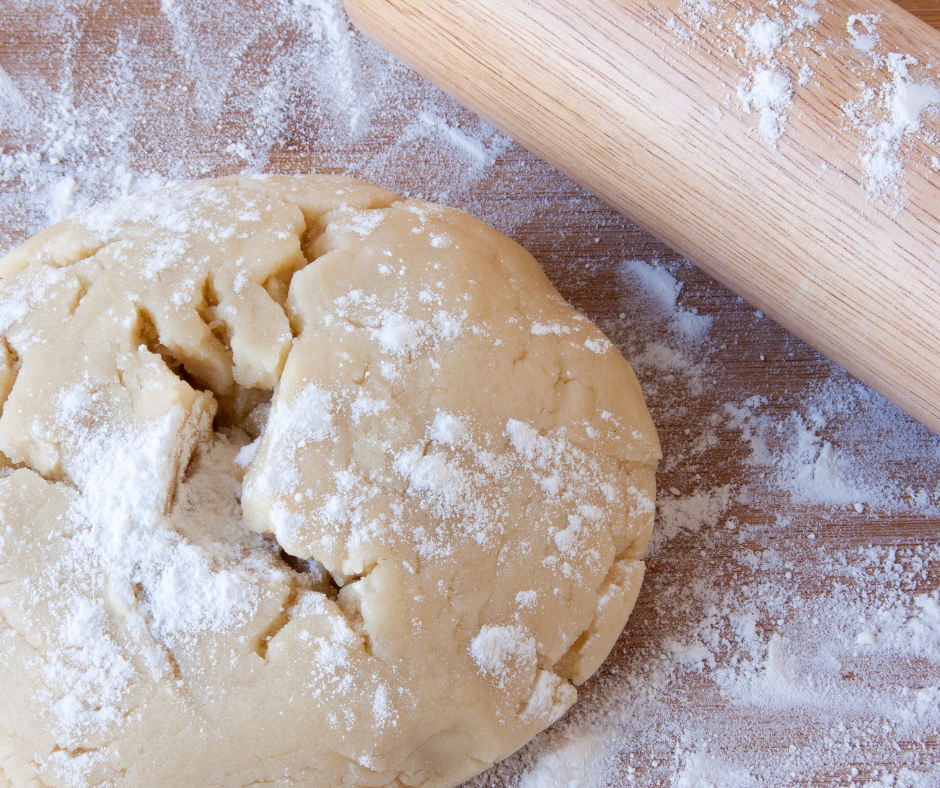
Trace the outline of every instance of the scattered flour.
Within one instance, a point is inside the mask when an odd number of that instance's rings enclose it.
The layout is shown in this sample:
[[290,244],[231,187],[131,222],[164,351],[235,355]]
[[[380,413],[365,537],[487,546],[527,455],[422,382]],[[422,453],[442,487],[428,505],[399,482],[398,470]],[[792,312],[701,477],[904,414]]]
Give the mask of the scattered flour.
[[[810,403],[805,412],[793,412],[783,421],[760,414],[766,399],[754,396],[739,404],[726,403],[724,409],[728,426],[740,432],[740,440],[745,441],[752,451],[745,464],[761,469],[763,485],[770,479],[776,489],[787,493],[794,504],[852,508],[860,513],[867,510],[884,513],[915,511],[930,517],[940,516],[940,501],[935,492],[925,488],[916,491],[908,485],[902,486],[885,477],[882,466],[871,462],[871,457],[844,450],[824,437],[830,416],[842,403],[822,400],[817,403]],[[839,396],[830,389],[829,396]]]
[[846,28],[851,38],[852,47],[863,52],[869,52],[875,47],[879,40],[877,32],[877,25],[880,20],[880,14],[856,14],[849,17]]
[[[910,68],[919,64],[913,56],[894,52],[888,54],[885,62],[892,79],[881,84],[877,90],[867,89],[855,100],[847,103],[843,108],[853,125],[862,129],[870,142],[870,150],[863,155],[862,162],[868,179],[867,186],[870,193],[878,194],[898,188],[898,180],[903,171],[903,146],[907,142],[925,134],[923,122],[927,115],[940,116],[937,111],[940,106],[940,89],[929,81],[916,82],[910,74]],[[926,133],[927,139],[936,146],[937,136]]]
[[765,2],[743,8],[727,2],[706,3],[683,0],[669,27],[682,41],[716,50],[742,75],[732,90],[745,114],[758,114],[757,133],[771,150],[785,137],[788,117],[805,109],[801,99],[813,90],[814,75],[830,72],[834,62],[841,61],[850,78],[832,85],[835,91],[848,91],[850,95],[841,105],[843,116],[819,120],[843,121],[844,150],[837,159],[825,162],[825,167],[845,168],[846,162],[858,166],[868,199],[876,198],[895,207],[903,207],[903,182],[909,170],[925,171],[936,157],[913,155],[914,147],[935,149],[940,142],[936,122],[940,100],[935,63],[921,63],[909,52],[887,50],[879,31],[880,13],[851,13],[837,31],[820,24],[826,6],[811,2]]
[[[420,80],[352,30],[338,0],[287,0],[238,9],[197,0],[163,3],[157,13],[106,34],[89,23],[92,5],[56,2],[54,14],[21,0],[0,7],[0,24],[44,41],[45,75],[0,55],[0,247],[7,249],[57,217],[170,180],[239,171],[344,170],[404,193],[455,203],[532,245],[563,289],[572,294],[599,272],[609,272],[613,309],[592,314],[636,368],[664,441],[656,533],[647,578],[633,621],[600,674],[582,687],[578,706],[525,749],[472,782],[490,788],[600,788],[604,786],[742,787],[829,784],[858,788],[936,788],[940,781],[936,752],[940,738],[940,440],[834,368],[825,380],[801,385],[784,364],[766,364],[767,388],[753,392],[739,370],[745,345],[722,347],[730,323],[758,336],[773,330],[761,318],[677,261],[638,259],[626,225],[490,127]],[[845,21],[843,46],[891,70],[887,81],[860,74],[860,93],[843,107],[849,125],[862,131],[869,147],[858,154],[873,195],[888,192],[911,164],[906,151],[914,139],[929,139],[940,98],[926,63],[882,50],[878,18],[862,9]],[[819,64],[809,52],[819,17],[813,5],[780,2],[744,11],[735,30],[741,79],[728,88],[729,101],[758,116],[756,132],[769,148],[780,145]],[[136,671],[100,634],[102,610],[80,600],[59,612],[65,647],[47,669],[84,676],[90,664],[109,666],[104,681],[73,682],[74,694],[60,699],[62,719],[76,728],[106,724]],[[135,502],[112,497],[119,519],[88,531],[88,555],[120,525],[161,566],[222,562],[233,572],[263,573],[227,535],[182,547],[185,519],[168,512],[160,538],[147,531]],[[213,491],[253,449],[218,440],[212,453],[198,456],[176,500],[204,511],[222,534],[233,520]],[[482,672],[497,679],[509,662],[529,659],[535,645],[519,625],[483,624],[470,652]],[[118,457],[143,464],[160,436],[154,435],[90,436],[86,483],[121,470]],[[220,593],[185,612],[163,604],[173,590],[157,584],[142,590],[160,620],[231,621],[256,602]],[[374,340],[394,352],[460,329],[460,314],[409,326],[391,314],[374,316]],[[466,440],[458,414],[440,414],[426,437],[440,448],[440,466],[401,465],[419,495],[422,473],[450,473],[442,453]],[[725,2],[688,0],[679,19],[689,41],[718,24]],[[548,486],[554,448],[520,425],[506,425],[517,451],[537,458]],[[316,680],[335,681],[355,632],[334,632]],[[606,237],[608,251],[590,258],[590,244],[574,245],[588,262],[568,260],[568,229]],[[308,390],[311,440],[330,432],[329,405]],[[395,726],[394,698],[378,686],[371,707],[377,724]],[[93,85],[81,73],[76,52],[97,47],[100,68]],[[536,214],[559,216],[557,237],[526,232]],[[356,419],[384,412],[387,403],[363,398],[347,403]],[[854,522],[875,534],[884,522],[884,539],[852,543]],[[513,178],[534,173],[545,187],[518,193]],[[62,753],[63,769],[78,775],[89,759]],[[574,327],[532,324],[537,332],[578,335]],[[147,670],[165,670],[164,655],[155,650]],[[166,571],[165,583],[181,582],[181,572]],[[578,534],[559,533],[561,547]],[[23,315],[0,315],[6,326]],[[540,604],[524,595],[520,607]]]
[[[714,344],[715,323],[696,343],[673,327],[689,304],[700,300],[692,271],[685,262],[631,262],[623,264],[622,314],[604,324],[609,334],[635,362],[665,440],[651,566],[633,621],[604,674],[588,684],[578,707],[506,763],[474,781],[476,788],[648,786],[754,788],[816,784],[933,788],[940,783],[936,752],[940,724],[940,543],[931,534],[940,515],[940,440],[872,392],[834,369],[829,378],[807,389],[789,408],[771,400],[771,393],[789,385],[785,366],[765,392],[742,397],[736,387],[733,350]],[[876,524],[883,517],[919,522],[919,536],[848,547],[853,519]],[[763,316],[728,298],[713,310],[727,320],[745,320],[751,332],[767,324]],[[708,482],[710,462],[732,463],[734,484]],[[716,402],[713,417],[691,424],[686,414],[705,401]],[[628,316],[643,315],[643,328]],[[722,292],[712,285],[710,299]]]
[[[447,203],[450,193],[465,193],[509,148],[510,140],[425,82],[410,78],[398,62],[353,30],[339,0],[278,0],[257,6],[221,7],[203,0],[158,3],[153,14],[95,19],[89,7],[54,1],[39,15],[27,0],[12,0],[2,6],[2,26],[38,43],[32,50],[43,60],[41,70],[29,60],[0,59],[0,204],[7,219],[0,228],[0,250],[5,251],[53,221],[93,205],[159,186],[168,181],[248,171],[341,171],[384,185],[400,193]],[[81,58],[95,50],[95,80],[88,80]],[[505,229],[517,219],[504,211],[496,224]],[[417,169],[424,173],[419,185],[412,176]]]
[[[787,118],[785,111],[793,104],[793,87],[787,68],[777,60],[778,50],[797,33],[817,23],[821,17],[813,8],[799,4],[782,10],[777,6],[772,10],[777,18],[772,19],[766,16],[749,23],[739,22],[736,27],[745,42],[746,62],[749,73],[746,79],[738,85],[737,94],[745,113],[757,111],[760,116],[758,130],[766,144],[775,150],[782,135]],[[799,76],[800,84],[806,84],[807,76],[801,69]],[[811,70],[804,59],[803,65],[806,70]],[[789,41],[789,50],[793,50],[794,44]],[[784,18],[784,10],[789,11],[788,18]],[[802,43],[804,47],[809,45],[808,40]]]
[[655,262],[647,262],[640,260],[627,260],[622,263],[620,271],[626,286],[635,288],[639,286],[638,294],[650,308],[670,317],[670,328],[673,333],[682,338],[696,342],[703,340],[707,335],[713,321],[712,317],[699,314],[696,308],[677,306],[683,285],[667,270]]
[[[123,427],[119,422],[107,429],[85,429],[81,411],[92,404],[84,391],[68,392],[72,405],[63,407],[62,418],[82,450],[71,463],[71,478],[81,494],[72,494],[68,516],[74,531],[69,552],[43,572],[50,601],[62,586],[71,589],[64,603],[49,602],[61,621],[62,647],[51,651],[44,667],[48,696],[60,739],[79,746],[89,731],[106,730],[118,723],[125,712],[124,694],[139,685],[137,670],[128,658],[127,648],[111,639],[110,609],[93,589],[107,582],[111,605],[121,610],[126,626],[143,646],[144,667],[156,678],[173,674],[171,650],[160,643],[182,648],[190,636],[203,631],[223,632],[246,621],[254,612],[272,578],[284,575],[266,541],[241,527],[231,469],[238,447],[221,435],[208,447],[200,448],[185,479],[177,486],[173,507],[164,515],[166,487],[171,484],[165,440],[176,433],[178,408],[141,433]],[[52,695],[55,688],[70,688],[66,695]],[[107,406],[97,399],[95,407]]]
[[759,130],[763,138],[771,147],[776,148],[778,141],[783,134],[782,126],[786,119],[782,111],[792,103],[792,86],[789,78],[779,71],[769,68],[759,68],[754,74],[749,87],[744,83],[738,87],[738,95],[745,112],[760,111]]
[[520,625],[504,626],[484,625],[472,641],[470,649],[472,657],[483,673],[495,678],[498,686],[503,687],[505,681],[513,674],[511,663],[534,663],[536,656],[536,643],[534,638]]

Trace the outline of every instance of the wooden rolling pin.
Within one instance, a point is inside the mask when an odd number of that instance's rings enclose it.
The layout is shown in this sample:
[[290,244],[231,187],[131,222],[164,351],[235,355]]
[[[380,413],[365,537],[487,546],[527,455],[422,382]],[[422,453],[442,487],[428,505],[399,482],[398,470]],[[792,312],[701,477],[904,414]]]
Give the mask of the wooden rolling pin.
[[412,67],[687,258],[940,434],[940,148],[928,139],[940,137],[939,99],[940,33],[887,0],[822,0],[814,5],[787,0],[761,11],[731,0],[345,0],[353,23]]

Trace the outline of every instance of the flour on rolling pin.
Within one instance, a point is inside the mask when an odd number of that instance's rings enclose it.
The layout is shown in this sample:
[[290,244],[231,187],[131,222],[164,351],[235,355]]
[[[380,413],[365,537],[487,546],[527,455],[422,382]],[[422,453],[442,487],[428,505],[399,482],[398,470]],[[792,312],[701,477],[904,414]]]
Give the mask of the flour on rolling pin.
[[[682,0],[677,17],[669,20],[666,26],[691,45],[710,45],[711,33],[718,32],[727,47],[722,58],[740,64],[741,78],[737,85],[730,85],[725,109],[739,108],[758,117],[755,131],[772,150],[785,135],[788,116],[802,112],[801,100],[817,86],[817,72],[846,51],[865,54],[852,71],[854,96],[840,105],[844,129],[856,131],[855,163],[864,174],[863,185],[874,199],[895,199],[899,208],[903,206],[903,180],[908,166],[923,171],[940,169],[940,158],[911,155],[911,142],[916,135],[932,146],[937,146],[936,124],[924,122],[929,118],[937,119],[940,93],[936,83],[937,64],[922,64],[909,53],[885,50],[878,32],[881,15],[860,13],[848,16],[841,39],[821,34],[818,27],[824,7],[813,0],[804,5],[768,4],[762,8],[742,8],[721,2]],[[728,45],[725,31],[731,28],[737,40]]]

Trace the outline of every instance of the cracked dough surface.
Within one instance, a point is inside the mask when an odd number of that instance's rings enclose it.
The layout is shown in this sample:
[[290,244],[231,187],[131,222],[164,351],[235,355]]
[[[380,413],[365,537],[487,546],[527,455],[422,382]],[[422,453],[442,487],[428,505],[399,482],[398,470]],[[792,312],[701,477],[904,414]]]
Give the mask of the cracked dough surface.
[[469,216],[344,178],[264,176],[179,184],[57,223],[0,260],[0,687],[0,786],[454,786],[509,754],[561,716],[613,646],[636,599],[653,518],[658,441],[632,371],[602,333],[562,301],[532,258],[516,244]]

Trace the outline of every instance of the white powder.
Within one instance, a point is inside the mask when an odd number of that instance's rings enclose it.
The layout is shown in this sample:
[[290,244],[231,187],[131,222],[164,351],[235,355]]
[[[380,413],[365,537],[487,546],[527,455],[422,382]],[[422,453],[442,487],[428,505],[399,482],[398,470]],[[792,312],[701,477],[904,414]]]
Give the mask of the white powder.
[[[354,330],[355,325],[368,327],[370,337],[382,352],[392,358],[380,361],[381,373],[389,380],[397,379],[400,364],[415,360],[421,354],[440,351],[442,345],[458,338],[465,330],[482,331],[482,329],[468,324],[468,313],[465,309],[458,312],[430,308],[434,300],[426,290],[413,293],[404,286],[397,291],[393,300],[394,308],[378,307],[378,299],[375,293],[367,294],[357,289],[335,299],[335,310],[324,315],[323,321],[328,327],[344,321],[348,330]],[[394,275],[391,268],[384,266],[379,271],[387,276]],[[349,221],[345,220],[338,227],[349,228]],[[415,226],[412,231],[420,231],[420,227]],[[378,223],[367,223],[374,227]]]
[[518,783],[519,788],[544,788],[544,786],[576,786],[589,785],[597,779],[597,763],[602,762],[607,750],[607,745],[600,733],[584,734],[580,733],[576,736],[566,740],[562,739],[549,751],[541,752],[537,750]]
[[374,415],[388,410],[389,407],[387,401],[374,399],[364,392],[360,392],[350,406],[354,423],[358,424],[361,419],[365,416]]
[[49,222],[53,223],[62,219],[70,213],[74,202],[75,194],[78,189],[78,185],[74,177],[70,175],[61,179],[50,191],[50,199],[46,211]]
[[584,345],[593,352],[599,355],[603,354],[613,349],[613,345],[610,343],[600,339],[592,339],[590,338],[585,340]]
[[[823,400],[818,404],[809,403],[805,413],[792,413],[782,422],[760,414],[767,402],[752,396],[742,404],[726,403],[724,409],[728,426],[740,432],[740,437],[751,449],[745,463],[760,469],[763,484],[771,482],[776,489],[787,494],[794,503],[842,507],[888,513],[915,510],[926,516],[940,516],[940,500],[936,500],[935,491],[896,484],[884,478],[881,463],[872,463],[873,458],[846,452],[821,436],[827,429],[829,420],[843,403]],[[890,461],[883,447],[877,454],[884,455],[882,462]]]
[[[847,28],[853,49],[866,55],[866,62],[871,76],[860,84],[857,96],[843,104],[842,109],[851,126],[863,133],[865,142],[860,155],[860,163],[866,176],[865,186],[871,196],[883,198],[900,195],[907,166],[921,164],[908,153],[915,142],[937,145],[936,130],[925,128],[925,119],[938,116],[936,109],[940,102],[940,90],[934,82],[924,77],[917,79],[911,75],[910,68],[920,65],[915,57],[901,52],[878,53],[879,37],[877,30],[881,15],[859,14],[849,17]],[[934,69],[929,65],[919,70],[923,75]],[[884,76],[886,71],[891,77],[886,80]]]
[[[350,212],[352,219],[345,217],[344,225],[361,236],[368,236],[381,224],[385,217],[385,214],[379,211],[365,212]],[[328,229],[332,229],[333,225],[329,225]],[[339,215],[343,215],[342,211]]]
[[[408,480],[410,490],[416,493],[423,493],[434,500],[440,510],[446,512],[487,518],[486,506],[478,506],[475,500],[472,479],[457,465],[451,462],[441,454],[423,455],[420,449],[416,448],[401,453],[395,462],[395,470]],[[480,528],[481,535],[485,532],[485,528]]]
[[791,104],[792,90],[789,78],[779,71],[769,68],[761,68],[756,71],[750,84],[744,83],[738,88],[738,96],[746,112],[758,111],[760,115],[759,130],[766,143],[775,149],[783,133],[782,126],[786,119],[781,111]]
[[[332,411],[335,407],[334,395],[312,384],[308,384],[291,398],[279,398],[270,415],[265,430],[264,440],[267,451],[264,463],[259,464],[260,471],[250,482],[264,492],[275,496],[291,494],[300,484],[301,479],[297,464],[297,453],[313,443],[322,442],[334,434]],[[246,496],[249,489],[246,485]]]
[[516,602],[519,607],[525,609],[529,609],[533,607],[537,601],[538,595],[536,591],[532,590],[525,591],[520,591],[516,597]]
[[467,442],[470,438],[469,431],[461,421],[453,415],[439,410],[435,415],[429,433],[430,440],[449,446],[456,446]]
[[879,193],[894,184],[902,169],[901,159],[898,152],[905,138],[920,133],[924,114],[940,105],[940,90],[935,85],[925,82],[915,82],[909,75],[908,67],[917,65],[917,60],[910,56],[892,52],[887,58],[888,68],[893,77],[892,82],[881,86],[880,97],[890,114],[888,118],[867,128],[866,132],[873,145],[872,151],[864,155],[862,160],[869,179],[869,191]]
[[[521,665],[536,662],[536,643],[534,638],[520,625],[500,626],[484,625],[472,640],[470,648],[471,656],[483,674],[494,679],[499,687],[505,687],[505,681],[517,673]],[[545,688],[537,685],[535,692],[543,696]],[[544,704],[544,698],[538,697],[535,702]]]
[[[608,668],[585,685],[578,706],[502,767],[474,781],[474,785],[603,788],[610,786],[796,786],[823,775],[835,775],[833,784],[936,786],[940,775],[932,747],[940,727],[940,543],[929,535],[940,512],[940,440],[879,397],[833,368],[827,381],[804,387],[788,409],[772,401],[793,384],[785,366],[768,380],[766,393],[742,396],[736,376],[737,348],[717,346],[711,338],[723,318],[750,332],[768,332],[770,322],[714,285],[702,291],[702,278],[683,262],[625,265],[621,317],[604,323],[611,336],[639,364],[640,378],[665,441],[650,567],[637,611]],[[919,535],[900,546],[845,546],[853,517],[878,518],[880,512],[918,522]],[[672,327],[689,300],[714,300],[715,324],[697,343]],[[732,484],[708,482],[712,460],[733,465]],[[517,429],[519,448],[535,453],[538,443],[529,431]],[[694,422],[687,415],[709,401],[714,412]]]
[[214,445],[202,461],[194,464],[194,474],[177,490],[176,505],[165,519],[158,515],[164,504],[166,479],[151,470],[165,463],[167,454],[146,451],[162,444],[155,440],[150,447],[134,436],[127,447],[112,435],[105,440],[89,435],[81,460],[87,466],[75,477],[83,492],[73,511],[92,527],[80,542],[102,562],[112,583],[138,583],[147,595],[148,615],[155,627],[164,637],[179,638],[200,631],[223,631],[252,614],[259,597],[259,583],[275,569],[244,552],[256,542],[239,526],[230,469],[235,449],[221,442]]
[[433,132],[451,147],[462,153],[466,154],[479,165],[491,165],[496,161],[496,152],[503,152],[500,148],[489,150],[481,141],[470,136],[465,132],[433,113],[424,111],[419,116],[419,122]]
[[394,727],[397,723],[397,714],[389,696],[388,686],[384,684],[380,684],[376,689],[373,698],[373,704],[372,708],[375,724],[381,727]]
[[698,309],[677,306],[683,286],[670,272],[656,262],[647,262],[640,260],[626,260],[621,265],[619,270],[626,286],[638,289],[637,296],[642,298],[649,309],[655,309],[659,314],[670,317],[670,330],[685,339],[698,343],[705,338],[713,321],[712,317],[698,314]]
[[859,51],[868,52],[874,49],[879,40],[877,33],[877,25],[880,20],[880,14],[856,14],[849,17],[846,28],[852,40],[852,46]]
[[940,91],[933,85],[916,83],[909,76],[908,67],[918,63],[915,58],[897,53],[891,53],[888,57],[888,67],[894,77],[894,84],[887,100],[891,111],[891,120],[881,126],[881,135],[889,142],[899,139],[905,134],[920,130],[923,113],[940,103]]
[[[197,633],[230,631],[253,615],[266,589],[285,575],[263,539],[246,531],[240,521],[232,466],[239,447],[222,436],[196,450],[195,459],[188,461],[195,437],[204,433],[207,423],[188,424],[179,405],[141,428],[128,425],[104,392],[95,392],[86,382],[61,394],[56,425],[63,469],[70,483],[66,549],[58,560],[44,569],[39,601],[50,594],[52,609],[61,622],[58,641],[46,654],[43,670],[47,685],[40,693],[53,710],[57,739],[71,747],[80,747],[90,733],[103,732],[120,723],[125,710],[124,695],[139,685],[138,665],[156,677],[170,675],[175,654]],[[114,639],[109,617],[116,610],[132,637],[120,643]],[[100,597],[99,588],[107,587],[107,602]],[[185,480],[177,463],[189,468]]]
[[25,330],[15,325],[37,306],[52,295],[57,286],[69,286],[78,282],[66,269],[44,266],[37,269],[37,273],[27,281],[18,281],[4,285],[5,297],[0,304],[0,329],[16,343],[27,343],[30,339]]
[[706,490],[699,490],[683,495],[677,490],[661,494],[657,501],[657,527],[649,547],[650,555],[654,557],[663,545],[683,531],[695,532],[705,528],[715,528],[732,501],[731,488],[728,484]]
[[[541,514],[532,513],[532,528],[568,519],[568,526],[551,533],[559,554],[545,556],[552,566],[558,564],[566,577],[574,576],[572,566],[595,567],[600,555],[584,546],[592,532],[604,529],[623,503],[613,484],[617,481],[598,459],[565,438],[563,429],[544,435],[521,421],[509,419],[505,428],[513,453],[493,454],[494,436],[471,430],[467,417],[438,411],[427,429],[427,440],[400,451],[392,460],[392,467],[407,483],[406,496],[452,528],[455,534],[475,540],[479,545],[491,545],[503,537],[509,513],[502,506],[497,492],[525,477],[548,494]],[[419,530],[412,533],[422,558],[444,557],[452,553],[454,536],[445,532],[429,533]],[[652,510],[653,502],[631,489],[637,514]]]
[[[908,581],[919,565],[915,554],[890,556],[901,571],[882,577],[877,568],[889,557],[881,551],[869,551],[868,576],[859,561],[863,586],[848,584],[844,562],[848,554],[797,557],[764,550],[754,567],[758,585],[682,587],[665,578],[654,590],[677,607],[696,610],[695,622],[685,614],[673,615],[656,606],[668,635],[633,649],[630,665],[601,682],[590,698],[591,710],[576,710],[513,759],[506,769],[520,769],[519,785],[598,787],[612,785],[799,785],[806,775],[833,771],[859,777],[855,785],[905,774],[907,785],[928,788],[940,777],[925,739],[913,759],[904,760],[892,746],[912,735],[931,736],[940,724],[936,679],[923,690],[909,690],[906,684],[882,681],[877,653],[856,643],[857,622],[875,598],[905,627],[927,629],[917,602],[906,602],[896,583]],[[834,590],[804,595],[794,592],[785,577],[795,571],[830,573]],[[687,694],[697,697],[704,683],[717,706],[712,721]],[[919,682],[937,667],[937,635],[930,634],[932,654]],[[738,725],[732,721],[740,715],[752,722]],[[502,784],[480,778],[478,785]],[[804,736],[792,735],[794,725]]]
[[570,326],[559,324],[542,324],[537,322],[532,324],[530,330],[533,335],[538,336],[553,334],[561,336],[569,333],[573,330]]
[[318,647],[314,653],[315,679],[321,681],[325,680],[339,687],[341,692],[348,692],[354,688],[356,676],[350,669],[352,662],[351,653],[360,645],[361,640],[342,617],[333,617],[332,622],[332,631],[329,637],[318,637],[311,639]]
[[[874,198],[898,210],[903,208],[905,175],[913,168],[924,172],[931,158],[913,155],[913,151],[938,144],[936,122],[940,91],[931,72],[935,72],[935,63],[919,64],[916,57],[906,52],[884,52],[878,29],[882,15],[874,13],[852,13],[844,20],[844,30],[834,35],[820,28],[821,15],[814,7],[817,3],[768,3],[763,7],[741,7],[728,3],[704,4],[683,0],[669,27],[680,39],[696,45],[716,35],[719,42],[727,43],[727,30],[734,30],[742,43],[708,50],[742,72],[734,90],[743,112],[758,114],[756,130],[768,148],[775,150],[785,135],[788,116],[804,111],[801,99],[812,87],[813,74],[829,72],[827,61],[842,61],[853,77],[836,87],[857,91],[840,107],[848,123],[843,132],[841,160],[856,161],[868,199]],[[843,166],[838,159],[824,163],[824,168]],[[909,71],[918,65],[917,77]],[[838,116],[823,120],[840,121]]]
[[372,338],[380,344],[384,352],[396,355],[401,355],[417,349],[424,340],[427,330],[427,326],[404,315],[387,310],[382,312],[380,326],[371,330]]
[[784,35],[784,27],[778,22],[766,18],[753,23],[747,30],[746,41],[749,46],[756,49],[765,56],[770,57],[781,43]]
[[[789,60],[799,52],[805,57],[813,53],[814,36],[811,28],[819,22],[820,16],[813,8],[802,5],[781,7],[775,4],[768,12],[773,16],[765,15],[753,21],[738,20],[734,24],[745,43],[745,78],[738,84],[737,95],[745,113],[759,112],[758,131],[766,144],[774,150],[783,134],[787,117],[785,112],[793,103],[793,89],[788,65],[781,63],[781,55],[787,55]],[[812,70],[805,58],[799,72],[798,83],[804,86],[808,81]],[[809,33],[802,33],[809,27]]]
[[[93,20],[87,7],[47,6],[49,13],[36,14],[26,2],[4,3],[1,23],[52,46],[42,55],[44,80],[30,68],[32,59],[3,64],[0,75],[0,204],[7,219],[0,230],[0,249],[5,250],[61,216],[175,179],[266,169],[286,152],[296,159],[287,169],[333,171],[340,161],[347,172],[413,195],[443,200],[452,192],[465,193],[509,147],[508,139],[423,81],[409,80],[390,56],[353,31],[339,0],[280,0],[260,6],[221,9],[204,0],[178,0],[142,17],[112,18],[106,27]],[[97,52],[95,84],[82,80],[81,42]],[[503,228],[516,220],[504,211],[494,214]],[[411,177],[417,166],[425,172],[421,187]],[[395,125],[395,136],[387,136],[389,118]]]
[[547,717],[553,721],[557,720],[570,704],[563,702],[559,702],[555,695],[561,693],[563,701],[571,701],[576,692],[571,687],[552,671],[539,670],[533,691],[523,710],[521,715],[524,720],[533,720]]
[[100,603],[80,596],[75,596],[69,600],[58,635],[59,648],[53,651],[43,666],[44,677],[50,686],[67,688],[67,694],[57,696],[51,707],[56,720],[57,732],[66,743],[76,746],[81,741],[80,732],[91,730],[105,731],[119,721],[123,713],[121,701],[137,675],[135,669],[110,636],[105,606]]

